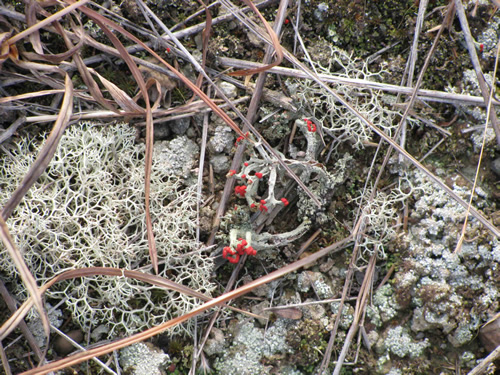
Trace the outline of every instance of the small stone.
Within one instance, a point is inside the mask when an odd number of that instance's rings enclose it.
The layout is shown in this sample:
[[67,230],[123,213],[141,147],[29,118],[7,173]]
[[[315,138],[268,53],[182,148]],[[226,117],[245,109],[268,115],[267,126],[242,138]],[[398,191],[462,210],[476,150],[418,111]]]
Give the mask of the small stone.
[[167,123],[163,123],[154,126],[154,139],[158,141],[161,140],[167,140],[171,133],[170,127],[169,127]]
[[164,368],[171,362],[169,356],[159,349],[148,343],[142,343],[142,342],[130,346],[120,350],[119,357],[120,364],[123,368],[123,372],[132,375],[160,375],[164,372]]
[[226,82],[223,81],[218,84],[218,86],[224,94],[224,95],[230,99],[232,99],[236,98],[238,94],[236,86],[230,83]]
[[230,167],[231,162],[228,156],[224,155],[216,155],[211,158],[210,162],[213,167],[215,173],[218,174],[223,174],[227,173]]
[[[72,343],[63,336],[59,336],[54,341],[53,346],[56,352],[61,356],[65,356],[71,352],[77,349]],[[82,342],[84,337],[83,333],[79,330],[74,330],[67,333],[66,335],[73,340],[78,343]]]
[[225,340],[224,333],[219,328],[213,327],[211,332],[210,337],[206,342],[205,346],[203,348],[204,352],[209,356],[214,356],[212,355],[223,353],[225,349]]
[[173,133],[177,135],[181,135],[185,134],[190,124],[190,117],[187,117],[183,118],[168,122],[170,129]]
[[493,162],[491,164],[491,168],[493,172],[499,176],[500,176],[500,157],[493,160]]
[[234,136],[232,130],[227,126],[220,125],[215,128],[215,133],[210,139],[208,143],[208,147],[211,153],[215,153],[230,152],[232,147],[234,143]]

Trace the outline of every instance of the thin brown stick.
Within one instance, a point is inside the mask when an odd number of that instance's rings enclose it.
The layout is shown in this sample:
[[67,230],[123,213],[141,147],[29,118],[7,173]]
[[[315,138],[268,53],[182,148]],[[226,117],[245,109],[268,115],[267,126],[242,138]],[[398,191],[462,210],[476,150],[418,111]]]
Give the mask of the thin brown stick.
[[7,356],[6,355],[5,351],[1,342],[0,343],[0,356],[4,370],[6,375],[12,375],[12,371],[11,371]]
[[75,2],[69,6],[55,13],[47,18],[43,20],[23,31],[15,35],[8,40],[6,44],[12,45],[28,36],[32,33],[50,24],[55,21],[59,20],[61,18],[65,15],[81,7],[85,4],[91,0],[80,0]]
[[[465,234],[468,222],[469,212],[472,205],[472,202],[476,192],[476,188],[478,180],[480,173],[481,163],[483,156],[486,144],[487,133],[489,118],[493,115],[495,111],[492,111],[492,107],[491,103],[494,93],[496,89],[495,81],[494,81],[491,88],[488,101],[487,114],[485,122],[484,127],[482,138],[482,142],[478,160],[473,184],[471,190],[469,201],[469,204],[466,211],[465,218],[460,236],[455,249],[454,253],[461,251],[462,244],[465,238]],[[498,63],[500,54],[500,40],[497,44],[497,48],[496,55],[493,78],[496,77],[498,67]]]
[[[43,354],[40,348],[33,335],[29,329],[25,321],[20,321],[19,326],[21,330],[29,345],[35,354],[35,355],[39,361],[43,359]],[[10,294],[2,280],[0,280],[0,294],[7,305],[8,309],[13,313],[16,311],[17,307],[13,297]]]
[[[489,93],[488,85],[485,80],[477,54],[475,45],[472,37],[463,5],[461,0],[455,0],[454,2],[462,30],[464,34],[467,47],[478,81],[482,96],[485,104],[488,103]],[[496,135],[497,143],[500,146],[500,125],[499,127],[496,111],[491,111],[491,122]]]
[[[359,327],[359,323],[361,319],[372,288],[374,272],[377,254],[375,252],[371,257],[367,268],[365,272],[365,275],[356,304],[353,322],[346,336],[342,350],[337,360],[333,375],[339,375],[352,340]],[[342,315],[340,311],[338,315]]]
[[[250,123],[254,122],[257,114],[257,110],[260,102],[266,78],[266,72],[260,72],[258,76],[250,103],[247,111],[246,120]],[[234,184],[234,178],[230,178],[226,180],[224,189],[214,221],[212,232],[207,244],[212,244],[214,240],[215,234],[219,227],[221,218],[224,214],[226,206]],[[274,25],[274,33],[279,34],[286,12],[288,5],[288,0],[281,0],[280,4]],[[246,253],[240,261],[238,265],[233,272],[226,288],[226,292],[232,289],[237,278],[237,276],[247,258]],[[241,144],[238,147],[232,160],[231,169],[238,169],[241,164],[245,146]],[[220,309],[212,317],[206,330],[197,354],[199,356],[208,338],[210,332],[217,319]],[[272,49],[268,46],[264,60],[264,64],[269,63],[272,57]],[[245,124],[242,132],[247,132],[248,128]]]
[[[385,83],[353,78],[338,77],[333,75],[320,73],[317,77],[326,83],[344,84],[346,85],[368,89],[379,90],[392,93],[399,93],[407,95],[411,95],[415,89],[411,87],[394,85]],[[471,96],[463,94],[450,93],[441,91],[422,89],[417,90],[417,99],[425,101],[433,101],[454,104],[480,106],[485,106],[484,98],[477,96]],[[223,66],[237,68],[248,68],[264,65],[260,63],[225,57],[218,57],[218,62]],[[303,79],[311,79],[310,75],[304,72],[303,70],[283,67],[273,67],[267,72],[285,76]],[[494,99],[493,104],[500,107],[500,101]]]

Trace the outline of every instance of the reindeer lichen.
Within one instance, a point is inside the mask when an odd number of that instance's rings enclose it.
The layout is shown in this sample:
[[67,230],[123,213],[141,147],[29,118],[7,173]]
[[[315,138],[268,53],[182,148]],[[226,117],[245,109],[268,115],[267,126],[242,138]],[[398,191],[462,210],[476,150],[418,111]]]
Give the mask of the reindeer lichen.
[[[136,269],[150,264],[145,224],[144,199],[144,145],[134,143],[135,129],[125,124],[103,127],[82,123],[67,129],[48,168],[32,187],[8,221],[14,240],[40,285],[65,270],[95,266],[114,267]],[[110,336],[119,333],[129,334],[162,322],[191,310],[200,302],[191,297],[163,290],[125,278],[110,278],[102,276],[55,284],[46,294],[50,299],[65,300],[74,320],[86,330],[103,324],[108,328]],[[204,255],[195,235],[196,203],[197,199],[196,186],[185,187],[181,178],[176,175],[172,165],[185,172],[188,167],[178,165],[182,159],[168,160],[167,153],[155,150],[151,179],[151,212],[160,265],[160,275],[204,293],[210,293],[214,287],[210,280],[212,259]],[[7,154],[0,159],[0,205],[5,204],[28,170],[41,146],[32,140],[24,138]],[[17,280],[17,271],[4,248],[0,246],[0,273],[9,281]],[[17,295],[25,294],[22,283],[18,283]]]

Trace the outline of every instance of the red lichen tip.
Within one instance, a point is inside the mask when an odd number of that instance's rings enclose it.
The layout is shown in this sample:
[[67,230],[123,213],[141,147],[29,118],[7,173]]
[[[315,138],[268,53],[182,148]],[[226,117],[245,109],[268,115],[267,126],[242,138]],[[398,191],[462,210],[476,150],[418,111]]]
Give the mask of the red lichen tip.
[[257,178],[261,179],[263,176],[264,175],[260,172],[256,172],[255,175]]
[[249,136],[249,132],[246,132],[245,134],[241,136],[236,139],[235,146],[240,142],[247,138]]
[[228,176],[232,176],[236,174],[236,170],[229,170],[228,175]]
[[223,255],[222,253],[223,258],[228,260],[231,263],[236,263],[238,262],[240,258],[240,254],[239,254],[235,251],[231,249],[232,248],[228,246],[223,248]]
[[254,247],[248,246],[245,250],[246,254],[250,256],[255,256],[257,252],[256,251],[256,250],[252,248]]
[[246,185],[242,185],[240,186],[236,186],[234,189],[235,195],[241,195],[239,196],[244,197],[246,193],[246,189],[247,187]]
[[311,121],[308,120],[307,125],[308,131],[312,132],[316,132],[317,129],[316,124],[315,124]]
[[263,211],[267,212],[268,210],[269,209],[265,206],[266,202],[265,200],[261,200],[260,202],[259,209],[262,213]]
[[248,166],[250,164],[248,162],[244,162],[244,166]]
[[285,198],[281,198],[281,202],[285,205],[283,206],[287,206],[289,203],[289,201]]

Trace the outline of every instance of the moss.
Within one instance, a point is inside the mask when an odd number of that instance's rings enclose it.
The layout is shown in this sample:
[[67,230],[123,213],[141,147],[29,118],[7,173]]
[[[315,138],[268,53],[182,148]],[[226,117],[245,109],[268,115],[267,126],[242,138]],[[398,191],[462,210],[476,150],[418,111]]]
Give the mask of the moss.
[[315,365],[321,361],[324,355],[322,355],[328,344],[328,332],[323,328],[319,322],[311,319],[306,319],[298,324],[298,325],[289,330],[286,340],[288,345],[292,348],[294,353],[290,358],[291,363],[296,365],[306,373],[312,373],[307,370],[314,369]]
[[[408,0],[404,1],[394,0],[379,2],[368,2],[360,0],[343,0],[332,2],[327,2],[320,0],[311,0],[309,6],[303,8],[303,20],[307,23],[305,27],[308,34],[325,37],[338,46],[347,49],[355,49],[357,55],[370,54],[396,41],[404,42],[396,47],[396,52],[405,48],[408,40],[408,29],[414,22],[417,6],[414,0]],[[318,12],[318,6],[322,9],[320,3],[328,4],[325,11]]]

